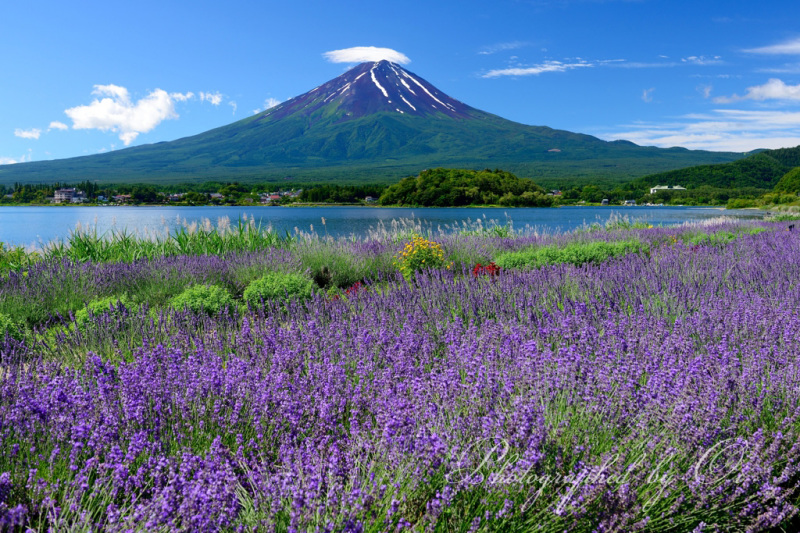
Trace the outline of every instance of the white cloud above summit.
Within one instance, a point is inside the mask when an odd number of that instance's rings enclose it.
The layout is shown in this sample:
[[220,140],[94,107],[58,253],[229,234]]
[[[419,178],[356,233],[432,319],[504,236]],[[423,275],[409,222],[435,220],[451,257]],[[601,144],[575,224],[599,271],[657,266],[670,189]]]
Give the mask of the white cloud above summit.
[[407,64],[412,61],[404,54],[393,49],[368,46],[369,47],[355,47],[344,49],[325,52],[323,55],[329,62],[336,63],[356,63],[385,60],[395,63],[402,64]]

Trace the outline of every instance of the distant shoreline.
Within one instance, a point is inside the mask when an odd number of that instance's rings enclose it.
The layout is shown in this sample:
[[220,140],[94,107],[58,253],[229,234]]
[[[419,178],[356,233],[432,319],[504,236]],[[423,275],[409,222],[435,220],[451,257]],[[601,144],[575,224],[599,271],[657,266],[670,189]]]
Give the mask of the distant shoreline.
[[[378,209],[389,208],[435,209],[446,208],[472,208],[479,209],[492,208],[515,209],[525,208],[546,209],[569,207],[581,207],[593,208],[597,207],[618,208],[624,208],[692,207],[724,210],[728,207],[717,205],[644,205],[628,206],[624,205],[578,204],[547,206],[539,207],[517,206],[507,206],[495,204],[484,204],[457,206],[425,206],[403,205],[368,205],[353,203],[293,203],[282,205],[244,204],[225,205],[205,204],[196,205],[174,204],[44,204],[21,204],[0,204],[0,208],[7,207],[36,207],[59,208],[106,208],[111,207],[118,208],[122,207],[133,208],[150,207],[173,208],[192,208],[203,207],[212,208],[216,207],[225,208],[237,207],[242,208],[285,208],[324,207],[357,207]],[[748,207],[746,208],[735,208],[759,211],[763,209],[756,207]]]

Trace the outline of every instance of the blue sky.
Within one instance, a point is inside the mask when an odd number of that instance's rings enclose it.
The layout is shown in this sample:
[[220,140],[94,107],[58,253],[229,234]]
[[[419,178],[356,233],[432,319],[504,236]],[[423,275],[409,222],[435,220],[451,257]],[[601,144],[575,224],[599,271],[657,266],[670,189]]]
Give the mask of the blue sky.
[[800,145],[800,1],[539,0],[362,2],[193,1],[79,2],[28,0],[0,4],[0,164],[78,156],[185,137],[244,118],[307,91],[349,69],[358,55],[341,51],[356,47],[384,47],[409,59],[404,66],[451,96],[472,106],[525,124],[549,126],[611,139],[625,138],[638,144],[736,151]]

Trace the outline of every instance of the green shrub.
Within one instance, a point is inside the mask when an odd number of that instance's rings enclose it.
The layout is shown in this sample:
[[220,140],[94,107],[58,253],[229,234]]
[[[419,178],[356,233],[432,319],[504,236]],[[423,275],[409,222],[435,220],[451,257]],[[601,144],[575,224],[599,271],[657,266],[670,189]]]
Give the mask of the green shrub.
[[243,298],[246,303],[255,306],[260,306],[262,301],[273,299],[286,300],[294,298],[305,299],[310,298],[313,292],[314,281],[298,274],[275,272],[271,272],[250,283],[243,293]]
[[224,308],[233,306],[235,302],[229,292],[222,287],[214,285],[196,285],[188,288],[180,294],[174,297],[170,301],[170,306],[179,310],[187,308],[196,313],[200,313],[215,314]]
[[704,233],[690,234],[682,236],[683,240],[688,244],[697,245],[720,245],[728,243],[734,240],[741,235],[754,235],[766,231],[766,228],[760,227],[743,227],[733,231],[724,230],[712,233]]
[[631,240],[608,242],[597,241],[585,243],[576,242],[561,246],[551,245],[504,253],[495,258],[495,264],[503,269],[527,269],[538,268],[546,265],[567,263],[578,266],[587,263],[599,263],[610,258],[643,251],[648,251],[647,245],[639,241]]
[[8,315],[0,313],[0,341],[2,341],[6,335],[19,340],[25,335],[23,329]]
[[132,311],[133,307],[130,301],[125,294],[120,296],[113,296],[92,300],[83,308],[76,311],[74,317],[77,324],[81,325],[87,322],[91,315],[98,315],[109,312],[119,316],[121,313],[120,305]]
[[0,242],[0,275],[5,275],[12,271],[21,272],[27,270],[34,263],[39,260],[40,256],[37,252],[27,252],[21,247],[7,247],[4,242]]

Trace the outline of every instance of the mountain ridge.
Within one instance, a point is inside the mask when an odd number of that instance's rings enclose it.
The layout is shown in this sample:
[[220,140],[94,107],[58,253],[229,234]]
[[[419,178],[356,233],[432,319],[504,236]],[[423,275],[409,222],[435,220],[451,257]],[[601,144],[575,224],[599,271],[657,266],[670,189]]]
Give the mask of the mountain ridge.
[[89,156],[0,166],[0,183],[69,181],[89,179],[107,182],[137,182],[202,180],[329,181],[352,182],[360,181],[389,182],[433,167],[500,168],[540,181],[562,177],[626,179],[692,165],[728,162],[741,158],[745,154],[642,147],[626,141],[605,141],[589,135],[514,122],[470,106],[445,94],[421,77],[392,62],[365,62],[305,93],[251,117],[192,136]]

